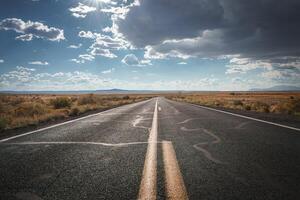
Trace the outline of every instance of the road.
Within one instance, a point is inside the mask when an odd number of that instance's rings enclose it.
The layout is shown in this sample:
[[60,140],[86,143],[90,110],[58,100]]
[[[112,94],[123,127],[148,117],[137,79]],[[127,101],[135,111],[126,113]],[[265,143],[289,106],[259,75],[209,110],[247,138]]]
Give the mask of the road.
[[13,199],[32,200],[47,199],[51,200],[78,199],[229,199],[299,199],[300,193],[299,187],[300,175],[300,130],[277,125],[220,112],[189,104],[171,101],[160,97],[145,101],[120,107],[48,128],[5,139],[0,140],[0,198],[6,200]]

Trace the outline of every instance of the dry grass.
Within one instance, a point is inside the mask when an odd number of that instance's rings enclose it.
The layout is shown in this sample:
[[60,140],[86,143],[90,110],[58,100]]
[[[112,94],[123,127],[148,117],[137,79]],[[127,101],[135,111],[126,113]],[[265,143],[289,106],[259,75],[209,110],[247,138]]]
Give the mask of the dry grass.
[[187,102],[196,104],[209,106],[234,109],[245,110],[268,113],[276,113],[285,114],[296,115],[300,116],[300,92],[243,92],[196,92],[192,93],[188,93],[170,94],[166,95],[166,97],[173,100]]
[[102,110],[112,108],[118,106],[140,101],[152,97],[151,95],[99,95],[95,94],[77,95],[38,95],[34,94],[24,95],[16,95],[0,94],[0,131],[33,125],[70,117],[71,116],[77,116],[92,110]]

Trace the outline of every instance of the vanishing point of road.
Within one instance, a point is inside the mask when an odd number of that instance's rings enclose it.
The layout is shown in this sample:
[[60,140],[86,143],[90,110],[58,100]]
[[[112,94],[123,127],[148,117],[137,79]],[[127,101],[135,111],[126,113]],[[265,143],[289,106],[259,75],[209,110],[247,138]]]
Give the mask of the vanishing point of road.
[[237,199],[289,199],[294,200],[300,198],[300,131],[299,127],[276,123],[185,103],[176,102],[159,97],[145,101],[123,106],[49,127],[0,140],[0,199],[38,200],[115,199],[224,199],[232,200]]

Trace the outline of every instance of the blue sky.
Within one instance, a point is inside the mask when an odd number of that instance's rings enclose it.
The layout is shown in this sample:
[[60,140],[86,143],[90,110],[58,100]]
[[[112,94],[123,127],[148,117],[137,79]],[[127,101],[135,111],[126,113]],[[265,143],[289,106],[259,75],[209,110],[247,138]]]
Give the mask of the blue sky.
[[[251,15],[245,17],[241,9],[247,9],[247,5],[231,5],[232,1],[214,0],[209,2],[202,0],[188,0],[183,6],[180,1],[150,0],[139,1],[135,0],[12,0],[0,2],[0,90],[85,90],[118,88],[127,89],[191,90],[247,90],[251,88],[264,88],[282,84],[300,86],[299,36],[295,35],[299,32],[297,8],[293,11],[290,7],[299,7],[299,3],[291,1],[286,6],[286,13],[279,12],[284,16],[278,19],[279,10],[268,5],[261,5],[261,1],[257,0],[249,6],[260,6],[261,10],[257,15],[262,17],[258,20]],[[284,20],[287,14],[296,19],[287,25]],[[282,31],[281,27],[287,28],[295,34]],[[240,7],[241,12],[236,13],[233,6]],[[272,38],[268,35],[272,30]],[[272,16],[274,20],[268,21]]]

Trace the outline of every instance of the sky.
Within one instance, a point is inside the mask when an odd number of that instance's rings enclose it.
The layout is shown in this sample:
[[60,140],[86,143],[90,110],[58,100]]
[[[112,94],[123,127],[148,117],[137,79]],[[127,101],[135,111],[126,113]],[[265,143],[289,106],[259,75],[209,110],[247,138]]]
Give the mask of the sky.
[[137,90],[248,90],[252,88],[266,88],[278,85],[287,85],[300,86],[300,0],[281,1],[277,0],[184,0],[147,0],[12,0],[0,1],[0,90],[98,90],[115,88]]

